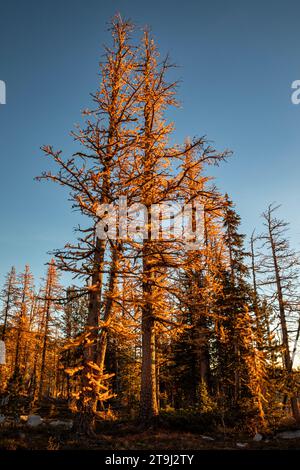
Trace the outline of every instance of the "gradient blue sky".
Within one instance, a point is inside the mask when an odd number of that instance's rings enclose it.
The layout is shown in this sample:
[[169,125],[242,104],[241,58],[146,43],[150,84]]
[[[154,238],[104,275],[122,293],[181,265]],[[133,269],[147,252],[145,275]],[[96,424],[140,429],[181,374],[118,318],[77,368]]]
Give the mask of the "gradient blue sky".
[[183,107],[171,113],[176,122],[176,139],[179,143],[187,136],[206,134],[215,144],[218,149],[230,148],[235,152],[230,161],[215,171],[217,186],[231,195],[242,218],[242,229],[249,234],[255,226],[261,228],[260,214],[269,202],[276,201],[282,204],[281,215],[291,222],[291,235],[295,248],[300,246],[299,196],[300,152],[300,107],[291,103],[291,82],[300,78],[300,3],[296,0],[281,1],[185,0],[119,1],[87,0],[5,1],[0,2],[0,80],[5,80],[7,87],[7,104],[0,107],[1,204],[0,259],[0,280],[13,263],[20,271],[25,263],[29,263],[35,275],[40,276],[48,259],[47,251],[60,246],[73,238],[73,227],[77,221],[77,214],[71,213],[65,190],[53,184],[33,182],[33,178],[48,167],[39,148],[42,144],[50,144],[67,152],[72,150],[72,141],[68,134],[75,123],[80,121],[80,110],[90,104],[89,93],[97,88],[97,65],[103,51],[102,45],[110,39],[105,24],[116,11],[142,25],[150,25],[162,52],[170,52],[172,59],[180,66],[176,72],[182,83],[178,94]]

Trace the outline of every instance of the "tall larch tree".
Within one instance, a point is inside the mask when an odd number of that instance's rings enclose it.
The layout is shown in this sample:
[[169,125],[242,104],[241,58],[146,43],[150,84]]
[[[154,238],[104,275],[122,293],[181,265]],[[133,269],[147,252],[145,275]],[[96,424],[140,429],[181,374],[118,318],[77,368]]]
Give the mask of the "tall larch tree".
[[70,189],[74,207],[90,220],[89,227],[79,230],[81,234],[76,245],[68,244],[65,249],[56,251],[59,269],[71,272],[77,277],[85,279],[89,296],[89,307],[84,339],[83,355],[82,392],[78,401],[78,414],[74,425],[78,431],[92,433],[98,400],[99,380],[101,381],[101,371],[94,367],[101,355],[100,348],[105,346],[105,341],[98,342],[101,317],[103,310],[103,278],[105,270],[105,254],[108,241],[96,236],[95,225],[104,218],[98,213],[99,205],[112,203],[117,196],[118,183],[114,179],[122,162],[126,159],[136,141],[135,120],[135,111],[137,90],[133,86],[132,74],[135,66],[135,59],[130,41],[132,25],[118,16],[113,19],[111,26],[113,45],[106,48],[105,60],[100,65],[100,85],[93,97],[95,107],[94,111],[85,111],[86,126],[73,133],[75,140],[84,148],[67,160],[62,159],[59,152],[55,152],[50,146],[44,147],[45,153],[53,159],[61,169],[56,176],[49,172],[42,175],[42,177],[66,186]]

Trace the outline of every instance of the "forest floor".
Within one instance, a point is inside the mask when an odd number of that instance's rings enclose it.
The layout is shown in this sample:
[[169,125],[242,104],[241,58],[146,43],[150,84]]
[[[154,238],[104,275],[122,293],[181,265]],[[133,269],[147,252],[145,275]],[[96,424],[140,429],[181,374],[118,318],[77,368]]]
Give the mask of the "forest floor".
[[[7,429],[0,433],[0,450],[95,450],[111,450],[115,451],[128,450],[193,450],[240,450],[245,449],[249,450],[284,449],[296,449],[300,450],[300,438],[287,440],[280,439],[274,439],[267,441],[255,442],[247,436],[243,436],[222,438],[214,436],[215,441],[209,441],[194,433],[182,432],[168,432],[164,430],[147,431],[142,433],[133,433],[132,430],[124,429],[127,435],[105,434],[98,434],[95,438],[77,437],[70,432],[56,430],[42,429]],[[244,447],[239,447],[241,443]]]
[[0,450],[76,450],[80,449],[85,450],[158,450],[235,450],[300,449],[300,438],[286,439],[279,438],[275,435],[265,437],[259,442],[254,441],[252,437],[246,434],[232,432],[225,435],[216,433],[201,434],[194,432],[172,430],[159,427],[142,432],[127,424],[113,426],[109,429],[98,430],[94,438],[76,436],[72,431],[58,427],[53,429],[45,424],[35,428],[30,428],[25,425],[17,425],[0,429]]
[[[131,420],[98,419],[95,437],[91,438],[76,435],[71,429],[74,416],[64,403],[47,402],[33,410],[35,415],[41,416],[41,423],[35,427],[28,426],[27,416],[20,416],[20,413],[6,417],[4,421],[0,419],[0,450],[101,450],[110,451],[133,450],[177,450],[271,450],[300,449],[300,428],[289,418],[279,421],[275,428],[261,436],[257,436],[260,440],[253,440],[254,434],[241,431],[241,427],[237,425],[225,429],[213,423],[210,415],[203,419],[199,414],[182,411],[162,414],[160,422],[153,427],[146,430],[140,429],[137,423]],[[283,438],[281,433],[293,434],[292,438]],[[3,410],[0,410],[0,418],[4,416]]]

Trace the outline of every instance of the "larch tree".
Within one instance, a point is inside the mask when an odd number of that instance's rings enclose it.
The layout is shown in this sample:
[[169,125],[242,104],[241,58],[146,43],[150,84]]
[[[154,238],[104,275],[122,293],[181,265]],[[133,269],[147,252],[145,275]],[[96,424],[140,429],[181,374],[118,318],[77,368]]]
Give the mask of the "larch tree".
[[[89,293],[89,309],[85,332],[82,336],[83,350],[82,390],[78,402],[78,412],[74,427],[79,431],[92,432],[98,402],[101,398],[99,392],[103,387],[103,373],[109,326],[118,301],[117,296],[118,284],[125,273],[119,269],[124,253],[132,259],[134,274],[139,276],[138,288],[141,294],[137,300],[141,311],[142,349],[141,396],[141,421],[148,424],[158,414],[157,393],[155,330],[158,322],[168,322],[167,312],[160,316],[159,292],[167,290],[169,270],[175,267],[176,251],[174,243],[151,239],[151,206],[176,200],[182,183],[187,176],[187,170],[174,172],[175,165],[180,163],[188,151],[194,148],[199,162],[217,162],[227,157],[227,152],[219,154],[205,142],[204,138],[195,139],[187,146],[170,146],[169,141],[174,125],[165,121],[164,114],[169,107],[175,104],[176,83],[167,83],[165,76],[170,67],[168,59],[159,62],[159,53],[146,30],[141,47],[135,48],[130,44],[131,24],[117,17],[112,21],[113,48],[106,48],[106,60],[101,65],[101,79],[98,91],[94,95],[95,111],[86,111],[86,126],[74,133],[75,140],[83,146],[83,150],[76,153],[69,159],[65,160],[49,146],[44,147],[44,152],[57,163],[60,169],[56,175],[49,172],[43,174],[40,178],[54,181],[69,188],[74,207],[90,220],[88,228],[79,227],[80,235],[76,244],[67,244],[65,249],[55,251],[59,269],[73,273],[76,278],[85,279],[86,286],[78,290],[80,296],[84,290]],[[125,248],[110,232],[106,218],[113,205],[120,196],[127,196],[129,203],[142,204],[147,209],[146,236],[141,245],[129,242]],[[95,229],[100,224],[106,235],[103,240]],[[155,287],[161,277],[165,286]],[[109,396],[104,392],[102,399]],[[120,225],[117,230],[119,236]]]
[[41,308],[40,312],[41,318],[41,328],[40,332],[41,340],[41,359],[39,375],[39,384],[38,396],[40,401],[45,393],[46,365],[47,355],[50,341],[53,334],[53,329],[55,320],[55,316],[60,308],[59,301],[61,298],[61,288],[58,277],[57,270],[54,260],[52,259],[49,264],[44,287],[40,290]]
[[44,147],[44,152],[57,163],[60,169],[58,174],[44,173],[41,178],[52,180],[69,188],[74,207],[91,221],[86,229],[79,228],[80,234],[77,245],[68,244],[65,249],[55,251],[59,268],[72,273],[77,277],[85,279],[89,296],[89,306],[84,339],[85,344],[83,351],[82,392],[78,401],[78,413],[74,427],[79,431],[92,433],[99,394],[99,383],[102,373],[97,364],[101,352],[98,346],[105,348],[105,341],[98,342],[101,317],[103,310],[103,279],[106,268],[105,255],[108,241],[96,236],[96,225],[105,216],[98,213],[99,206],[113,202],[118,196],[118,184],[115,178],[122,163],[133,150],[136,140],[135,120],[137,115],[135,111],[137,90],[133,85],[135,81],[132,77],[135,67],[135,59],[133,48],[130,44],[131,24],[118,16],[113,19],[111,27],[113,46],[106,48],[105,61],[100,64],[100,85],[93,97],[95,110],[85,112],[86,126],[73,133],[76,142],[80,143],[84,149],[66,161],[62,159],[59,152],[55,152],[50,146]]
[[15,342],[14,369],[13,375],[10,380],[11,386],[24,387],[24,375],[27,363],[27,358],[25,357],[26,345],[29,333],[29,315],[34,295],[33,276],[30,271],[30,268],[27,264],[23,273],[19,275],[19,288],[20,294],[17,306],[16,314],[14,320]]
[[[141,421],[145,424],[150,423],[158,414],[157,392],[156,341],[156,322],[169,320],[160,318],[155,312],[156,297],[155,292],[156,277],[160,275],[158,267],[162,262],[166,270],[179,267],[180,263],[177,259],[178,239],[178,233],[173,242],[156,240],[152,235],[155,216],[153,206],[161,204],[180,201],[184,204],[185,198],[181,190],[188,177],[189,167],[184,166],[185,157],[192,150],[195,154],[195,161],[190,164],[198,169],[205,162],[216,163],[227,158],[228,152],[218,153],[206,143],[204,138],[197,138],[181,146],[171,147],[169,143],[174,127],[173,123],[168,123],[164,117],[167,109],[172,106],[176,106],[176,82],[171,83],[167,82],[167,73],[171,66],[168,57],[159,63],[159,53],[147,30],[144,35],[141,53],[140,64],[142,83],[140,98],[142,106],[142,130],[139,143],[141,152],[138,158],[140,171],[136,180],[137,188],[139,192],[139,201],[147,208],[146,233],[142,248],[142,302],[141,306],[142,314],[142,364],[141,387]],[[171,166],[180,166],[180,171],[174,174]]]

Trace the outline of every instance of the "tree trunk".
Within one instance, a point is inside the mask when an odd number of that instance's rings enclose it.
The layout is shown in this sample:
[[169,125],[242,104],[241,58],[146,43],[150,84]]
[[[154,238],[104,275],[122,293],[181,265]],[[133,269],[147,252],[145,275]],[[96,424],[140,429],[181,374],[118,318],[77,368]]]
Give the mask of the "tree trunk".
[[50,315],[50,306],[51,284],[51,277],[49,276],[47,280],[47,284],[45,304],[44,320],[45,322],[43,336],[42,355],[41,359],[40,378],[38,397],[41,401],[43,394],[44,382],[45,378],[46,358],[47,349],[48,343],[48,335]]
[[[288,388],[291,384],[293,379],[293,369],[292,362],[290,354],[288,332],[286,320],[284,302],[282,290],[281,279],[278,264],[275,245],[271,228],[270,223],[269,224],[269,234],[273,260],[277,290],[279,309],[281,328],[282,334],[282,338],[284,349],[284,363],[288,376]],[[296,421],[300,423],[300,414],[297,397],[293,396],[291,399],[291,407],[293,416]]]
[[155,326],[150,314],[144,309],[142,317],[142,366],[141,389],[140,417],[143,425],[148,426],[153,422],[158,415],[157,391],[156,370],[156,362],[155,339]]
[[152,291],[153,274],[153,269],[149,263],[151,254],[151,250],[149,242],[144,242],[143,265],[143,295],[142,318],[142,365],[141,388],[140,418],[143,425],[146,426],[150,425],[158,415],[157,387],[156,368],[156,350],[155,327],[155,322],[153,316]]
[[83,344],[83,360],[82,385],[80,395],[77,404],[77,413],[74,420],[73,429],[76,433],[88,435],[94,435],[95,421],[95,416],[97,409],[98,396],[95,387],[91,384],[90,377],[93,372],[88,363],[97,363],[97,347],[99,322],[100,318],[101,299],[103,279],[103,269],[105,248],[106,242],[97,238],[94,259],[94,263],[92,279],[92,287],[89,298],[89,306],[86,330],[89,334],[90,345]]
[[[109,283],[107,295],[104,312],[103,319],[104,322],[108,321],[111,316],[112,312],[113,300],[114,293],[117,280],[117,262],[119,254],[118,248],[114,247],[112,253],[111,269],[110,270]],[[100,338],[98,344],[97,359],[97,363],[99,367],[102,374],[104,373],[104,369],[106,353],[107,350],[108,334],[106,327],[102,328]]]

